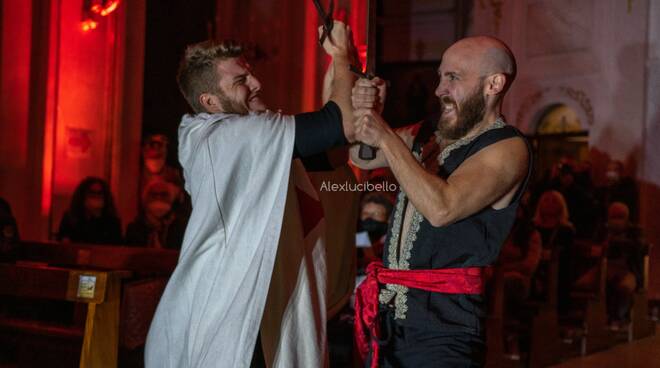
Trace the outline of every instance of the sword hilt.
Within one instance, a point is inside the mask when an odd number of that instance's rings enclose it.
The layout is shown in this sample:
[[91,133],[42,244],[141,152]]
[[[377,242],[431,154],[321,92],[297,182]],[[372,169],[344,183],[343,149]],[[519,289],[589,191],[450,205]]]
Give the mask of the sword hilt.
[[361,143],[359,149],[358,156],[361,160],[370,161],[376,158],[376,152],[377,148],[368,145],[363,143]]
[[[362,143],[361,142],[358,154],[359,158],[363,160],[369,161],[375,159],[376,155],[376,148]],[[350,65],[350,71],[362,78],[365,78],[370,80],[376,77],[371,74],[364,72],[354,65]]]

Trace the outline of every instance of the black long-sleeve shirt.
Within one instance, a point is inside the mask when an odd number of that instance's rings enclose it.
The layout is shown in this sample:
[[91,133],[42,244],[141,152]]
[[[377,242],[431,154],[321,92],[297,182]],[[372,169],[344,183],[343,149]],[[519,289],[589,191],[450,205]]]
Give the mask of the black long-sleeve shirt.
[[294,158],[303,158],[306,162],[306,168],[308,163],[314,166],[323,165],[328,161],[324,153],[328,150],[332,148],[346,145],[348,142],[343,131],[342,116],[339,106],[334,101],[329,101],[318,111],[303,113],[295,115],[295,130],[294,153]]

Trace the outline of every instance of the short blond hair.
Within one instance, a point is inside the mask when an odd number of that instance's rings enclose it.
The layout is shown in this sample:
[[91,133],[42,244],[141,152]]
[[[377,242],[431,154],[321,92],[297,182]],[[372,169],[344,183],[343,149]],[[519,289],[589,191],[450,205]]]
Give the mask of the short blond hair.
[[218,75],[216,71],[217,62],[232,58],[237,58],[243,56],[243,47],[239,44],[233,41],[224,41],[219,43],[209,40],[188,46],[181,60],[177,76],[177,81],[181,92],[188,103],[196,113],[204,112],[205,110],[199,101],[199,96],[204,93],[219,93],[218,88]]

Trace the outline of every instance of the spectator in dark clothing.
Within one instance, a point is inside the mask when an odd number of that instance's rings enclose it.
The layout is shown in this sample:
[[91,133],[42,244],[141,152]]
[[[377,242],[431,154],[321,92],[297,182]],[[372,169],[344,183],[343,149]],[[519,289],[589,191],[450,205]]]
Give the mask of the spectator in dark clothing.
[[591,162],[587,160],[578,163],[574,169],[575,175],[574,174],[576,184],[588,193],[593,191],[594,187],[593,180],[592,181],[593,173],[593,166]]
[[142,146],[142,169],[140,177],[139,188],[140,193],[144,193],[147,186],[152,182],[158,180],[164,181],[173,184],[176,190],[175,197],[175,201],[173,206],[176,210],[176,216],[181,219],[186,219],[190,216],[192,209],[190,198],[184,189],[183,179],[179,169],[168,164],[167,160],[169,141],[165,135],[161,134],[151,134],[146,137]]
[[126,237],[126,244],[159,248],[180,249],[182,243],[187,221],[179,217],[175,208],[178,191],[174,184],[161,180],[155,180],[146,185],[142,198],[142,206],[139,214],[134,221],[127,226]]
[[515,314],[516,307],[528,298],[531,286],[531,280],[536,271],[540,261],[543,247],[540,233],[535,227],[526,209],[521,205],[518,210],[516,222],[510,233],[509,237],[503,246],[499,258],[499,264],[504,274],[505,284],[505,299],[507,307],[506,310]]
[[108,184],[103,179],[95,177],[87,177],[79,184],[74,193],[69,208],[64,214],[60,224],[57,240],[65,242],[101,244],[122,244],[121,225]]
[[[500,252],[498,264],[503,274],[504,282],[504,314],[507,321],[524,321],[529,317],[523,307],[530,295],[532,281],[541,259],[542,247],[540,234],[535,228],[525,199],[530,196],[525,195],[517,211],[516,221],[509,235]],[[520,358],[519,352],[520,338],[518,331],[512,330],[506,331],[506,350],[508,357],[515,360]]]
[[[629,209],[624,203],[614,202],[609,206],[607,223],[599,234],[598,242],[602,245],[602,251],[607,258],[607,283],[606,298],[608,315],[612,329],[618,330],[622,325],[629,323],[635,289],[643,283],[643,258],[646,251],[641,229],[629,221]],[[585,288],[596,283],[598,268],[593,268],[581,276],[576,283],[576,288]]]
[[540,234],[543,248],[541,262],[533,278],[534,280],[531,293],[533,297],[544,299],[548,298],[547,291],[550,263],[554,257],[558,257],[559,267],[557,303],[560,315],[568,311],[571,285],[574,278],[574,268],[572,262],[573,245],[575,230],[569,219],[569,212],[568,207],[561,193],[557,191],[546,191],[540,197],[534,218],[534,224]]
[[8,202],[2,198],[0,198],[0,260],[11,260],[14,256],[16,250],[16,246],[19,240],[19,235],[16,221],[12,213],[11,208]]
[[365,268],[370,262],[378,260],[382,258],[385,236],[387,232],[388,222],[393,206],[391,199],[384,194],[373,192],[365,195],[361,204],[360,221],[358,225],[358,232],[367,232],[371,245],[370,247],[362,248],[358,248],[358,273],[362,274]]
[[166,162],[168,146],[169,141],[165,135],[161,134],[152,134],[147,136],[142,146],[142,159],[143,169],[140,180],[140,189],[142,193],[148,184],[155,179],[160,179],[175,184],[178,188],[182,188],[183,184],[179,170],[173,167],[169,166]]
[[622,202],[627,206],[630,212],[630,220],[636,223],[639,219],[639,196],[636,182],[633,178],[624,176],[624,167],[622,162],[618,161],[611,161],[608,165],[606,173],[607,183],[605,187],[600,188],[600,200],[602,204],[603,212],[607,213],[611,203],[618,202]]
[[561,166],[558,180],[552,189],[559,191],[565,199],[570,216],[570,220],[575,228],[575,235],[580,238],[592,238],[597,224],[597,217],[592,213],[595,206],[595,201],[591,193],[585,188],[578,184],[573,167],[567,164]]

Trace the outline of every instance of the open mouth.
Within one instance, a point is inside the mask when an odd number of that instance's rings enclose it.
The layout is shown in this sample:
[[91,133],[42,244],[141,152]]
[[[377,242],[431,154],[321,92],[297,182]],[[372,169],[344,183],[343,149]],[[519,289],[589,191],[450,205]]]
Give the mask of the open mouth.
[[456,105],[454,101],[448,96],[444,96],[440,98],[441,102],[442,112],[443,114],[448,113],[452,113],[456,111]]

